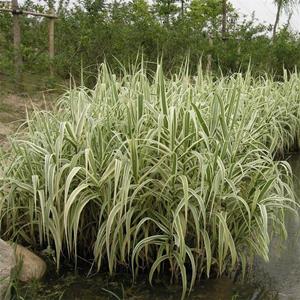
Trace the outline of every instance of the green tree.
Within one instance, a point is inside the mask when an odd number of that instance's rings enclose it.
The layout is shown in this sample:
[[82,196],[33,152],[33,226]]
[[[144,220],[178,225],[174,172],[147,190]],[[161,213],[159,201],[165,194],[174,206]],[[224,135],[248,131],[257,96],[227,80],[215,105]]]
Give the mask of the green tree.
[[171,19],[173,19],[178,12],[179,10],[176,4],[176,0],[156,0],[154,7],[156,13],[159,19],[166,25],[170,25]]
[[290,11],[298,2],[299,4],[299,0],[274,0],[274,4],[275,3],[277,7],[277,11],[275,20],[273,28],[273,35],[272,33],[273,41],[276,37],[277,29],[280,19],[281,14],[284,9],[288,11]]

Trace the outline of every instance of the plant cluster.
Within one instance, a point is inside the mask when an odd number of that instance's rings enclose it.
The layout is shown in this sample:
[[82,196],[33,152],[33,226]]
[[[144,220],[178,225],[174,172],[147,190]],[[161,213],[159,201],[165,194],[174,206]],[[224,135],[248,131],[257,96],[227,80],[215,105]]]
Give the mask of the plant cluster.
[[92,258],[98,270],[106,268],[112,273],[125,268],[135,276],[140,272],[148,271],[150,283],[156,273],[167,272],[173,279],[181,282],[184,295],[195,285],[196,279],[205,276],[218,276],[232,271],[241,266],[243,273],[255,255],[268,260],[270,234],[275,232],[285,234],[285,210],[294,210],[296,205],[291,186],[291,169],[287,162],[274,160],[275,156],[287,151],[298,144],[300,128],[300,76],[295,72],[279,83],[268,77],[254,78],[249,71],[245,76],[238,74],[217,79],[203,74],[199,65],[197,76],[191,77],[186,63],[179,72],[167,80],[159,64],[155,73],[149,75],[143,65],[117,76],[111,72],[107,64],[102,64],[96,87],[92,89],[81,87],[71,89],[63,95],[54,111],[36,111],[30,116],[16,135],[11,138],[11,151],[2,155],[1,196],[0,200],[1,236],[17,238],[34,246],[49,247],[55,250],[56,263],[59,269],[61,256],[68,256],[76,265],[78,257]]

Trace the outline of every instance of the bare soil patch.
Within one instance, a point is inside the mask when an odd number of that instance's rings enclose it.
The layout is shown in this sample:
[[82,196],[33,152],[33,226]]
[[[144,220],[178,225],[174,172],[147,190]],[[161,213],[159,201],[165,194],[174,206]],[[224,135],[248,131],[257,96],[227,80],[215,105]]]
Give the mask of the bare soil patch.
[[34,96],[23,95],[9,94],[0,95],[0,144],[6,143],[8,137],[17,130],[17,129],[26,119],[26,111],[31,111],[35,107],[41,109],[48,109],[52,107],[53,100],[54,96],[46,98],[43,94]]

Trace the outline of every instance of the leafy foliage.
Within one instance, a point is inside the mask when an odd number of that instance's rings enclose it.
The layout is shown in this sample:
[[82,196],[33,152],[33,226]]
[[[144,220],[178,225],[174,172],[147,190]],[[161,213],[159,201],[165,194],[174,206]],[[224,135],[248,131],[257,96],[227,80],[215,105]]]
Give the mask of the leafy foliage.
[[[191,65],[191,73],[196,74],[198,62],[202,56],[204,70],[210,54],[212,58],[212,71],[219,74],[220,66],[225,74],[230,74],[239,71],[246,72],[250,61],[253,66],[254,75],[261,75],[266,72],[282,76],[284,67],[291,71],[300,63],[299,44],[299,35],[293,33],[284,27],[278,32],[277,39],[272,41],[270,35],[270,27],[260,24],[254,18],[247,20],[239,16],[232,6],[228,6],[228,39],[224,42],[221,37],[222,5],[221,0],[211,0],[207,1],[199,0],[187,1],[159,0],[149,4],[146,0],[136,0],[123,2],[115,1],[111,2],[85,0],[74,2],[71,6],[68,1],[62,0],[55,6],[59,17],[56,21],[55,28],[55,46],[56,50],[55,67],[57,76],[64,79],[69,77],[70,73],[79,80],[82,66],[90,77],[90,86],[96,84],[97,68],[105,59],[116,72],[120,67],[116,59],[127,65],[135,61],[137,52],[143,52],[145,61],[151,62],[162,56],[164,68],[167,72],[178,72],[182,61],[189,54]],[[22,54],[24,62],[24,71],[39,74],[48,74],[49,64],[47,53],[48,43],[47,20],[42,18],[29,17],[21,16],[22,44]],[[0,38],[1,42],[0,71],[9,74],[13,74],[11,15],[0,13]],[[25,10],[42,11],[47,12],[49,5],[53,5],[52,0],[46,7],[28,0],[22,5]],[[211,36],[213,44],[208,43]]]

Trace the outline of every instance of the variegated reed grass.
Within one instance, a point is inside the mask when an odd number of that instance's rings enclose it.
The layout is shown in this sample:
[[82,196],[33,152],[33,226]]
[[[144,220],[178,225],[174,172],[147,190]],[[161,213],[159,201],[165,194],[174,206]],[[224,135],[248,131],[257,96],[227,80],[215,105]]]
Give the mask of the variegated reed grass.
[[124,266],[135,276],[142,270],[148,270],[150,282],[157,273],[166,272],[182,283],[183,297],[194,285],[197,278],[213,275],[218,276],[242,266],[243,272],[256,254],[268,260],[270,233],[277,232],[285,233],[285,211],[294,209],[295,203],[291,186],[291,171],[288,162],[273,160],[275,153],[284,153],[297,143],[299,135],[300,95],[300,76],[296,73],[278,83],[269,78],[252,78],[250,73],[216,79],[199,73],[196,77],[190,77],[185,67],[170,79],[166,79],[159,64],[153,78],[148,77],[144,68],[117,78],[104,63],[100,71],[97,86],[91,90],[82,87],[70,90],[62,97],[54,111],[35,111],[27,120],[25,128],[11,139],[11,152],[3,156],[3,176],[1,180],[1,234],[7,238],[18,238],[33,245],[55,249],[57,265],[59,269],[61,255],[68,255],[76,264],[78,255],[92,256],[98,269],[108,268],[111,273]]

